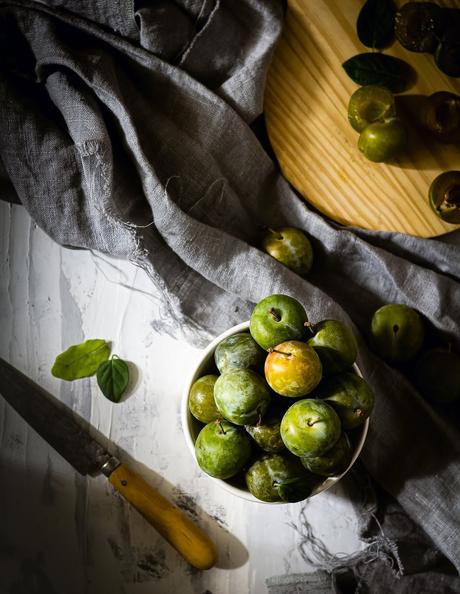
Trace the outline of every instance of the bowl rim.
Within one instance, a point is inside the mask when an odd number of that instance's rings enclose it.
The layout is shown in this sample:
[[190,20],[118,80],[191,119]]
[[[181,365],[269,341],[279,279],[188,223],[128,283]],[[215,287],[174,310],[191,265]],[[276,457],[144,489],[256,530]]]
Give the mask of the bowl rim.
[[[189,374],[185,382],[181,397],[180,413],[182,430],[187,446],[196,464],[199,468],[196,458],[195,451],[195,443],[192,437],[191,424],[195,420],[189,410],[188,403],[189,393],[193,384],[202,374],[201,368],[205,362],[212,354],[219,343],[229,336],[249,330],[249,321],[245,321],[230,328],[220,334],[209,343],[205,348],[201,350],[198,360]],[[329,489],[343,478],[355,463],[361,452],[367,436],[370,420],[368,417],[363,424],[361,434],[355,448],[351,462],[345,471],[339,475],[332,477],[328,477],[319,485],[315,488],[309,497],[310,498]],[[220,487],[238,497],[253,503],[266,504],[288,504],[288,502],[265,502],[258,499],[249,492],[235,486],[224,480],[210,476],[200,469],[203,474],[217,483]],[[354,362],[353,367],[356,373],[362,378],[364,378],[358,366]]]

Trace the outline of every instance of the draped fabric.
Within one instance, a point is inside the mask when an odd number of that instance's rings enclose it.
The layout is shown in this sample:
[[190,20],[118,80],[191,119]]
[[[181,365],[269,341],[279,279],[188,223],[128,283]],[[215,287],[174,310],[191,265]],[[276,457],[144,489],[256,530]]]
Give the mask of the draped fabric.
[[[248,318],[255,303],[270,293],[287,293],[303,303],[312,322],[331,317],[351,324],[360,341],[359,366],[376,393],[376,404],[362,461],[376,483],[394,497],[407,515],[423,529],[458,572],[460,565],[460,446],[457,409],[439,409],[426,402],[413,387],[403,370],[390,367],[369,350],[366,339],[372,312],[385,302],[404,303],[419,310],[436,342],[460,348],[460,236],[458,232],[433,240],[340,227],[313,211],[292,191],[250,127],[263,110],[264,85],[269,62],[282,27],[282,4],[275,0],[168,0],[134,3],[130,0],[0,1],[0,190],[4,199],[21,202],[36,223],[54,240],[68,247],[92,249],[131,260],[146,271],[163,296],[162,317],[151,322],[163,330],[199,344],[229,327]],[[315,256],[313,271],[303,279],[258,249],[262,226],[292,225],[304,230],[312,240]]]

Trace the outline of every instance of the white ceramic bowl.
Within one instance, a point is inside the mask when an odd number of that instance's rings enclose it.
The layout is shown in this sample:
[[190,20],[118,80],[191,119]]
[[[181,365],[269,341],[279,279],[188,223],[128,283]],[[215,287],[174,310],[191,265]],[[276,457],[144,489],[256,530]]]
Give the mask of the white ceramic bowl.
[[[214,339],[202,352],[200,358],[187,381],[185,383],[181,403],[181,418],[184,435],[188,447],[196,462],[195,451],[195,441],[203,425],[196,420],[190,413],[188,405],[188,399],[190,390],[194,382],[202,376],[209,373],[214,363],[214,352],[218,344],[224,339],[231,335],[249,330],[249,322],[244,322],[227,330]],[[361,431],[355,442],[355,448],[351,463],[347,469],[340,475],[328,478],[316,487],[310,496],[315,495],[328,489],[338,482],[349,470],[353,466],[361,451],[367,435],[369,423],[368,418],[363,425]],[[252,502],[265,503],[256,498],[246,489],[231,483],[231,481],[218,479],[207,475],[211,479],[215,481],[223,488],[234,495]],[[355,363],[354,368],[357,374],[362,377],[360,370]]]

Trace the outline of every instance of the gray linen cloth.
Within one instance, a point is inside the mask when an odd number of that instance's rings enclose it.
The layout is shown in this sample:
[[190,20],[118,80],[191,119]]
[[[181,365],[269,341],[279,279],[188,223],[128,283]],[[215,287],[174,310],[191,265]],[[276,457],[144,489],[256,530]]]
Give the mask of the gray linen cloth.
[[[401,370],[390,368],[367,349],[365,336],[374,309],[386,302],[406,303],[422,312],[433,335],[460,348],[460,238],[458,233],[432,241],[395,234],[381,234],[341,228],[309,209],[282,178],[249,125],[262,111],[265,76],[282,24],[282,5],[275,0],[161,0],[135,3],[131,0],[58,0],[44,2],[1,0],[0,148],[3,198],[20,201],[38,225],[63,246],[92,249],[128,259],[145,269],[164,297],[164,312],[156,327],[200,344],[234,324],[248,318],[254,303],[271,293],[287,293],[303,302],[312,321],[333,317],[352,325],[360,338],[359,365],[376,392],[376,404],[362,461],[375,482],[393,497],[451,563],[443,576],[453,585],[447,586],[435,573],[430,587],[418,591],[460,591],[459,578],[449,573],[460,568],[460,438],[453,412],[436,409],[420,397]],[[305,280],[257,249],[261,225],[295,225],[310,234],[315,250],[315,266]],[[372,585],[371,592],[388,591],[387,586]],[[422,564],[410,571],[419,572],[427,566]]]

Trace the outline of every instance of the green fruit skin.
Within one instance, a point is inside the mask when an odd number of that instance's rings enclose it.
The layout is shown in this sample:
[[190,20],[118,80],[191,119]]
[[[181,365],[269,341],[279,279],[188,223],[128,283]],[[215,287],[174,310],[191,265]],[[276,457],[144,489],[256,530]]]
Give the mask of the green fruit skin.
[[455,9],[454,13],[451,12],[455,22],[446,30],[436,48],[434,55],[434,57],[437,67],[445,74],[452,77],[460,77],[460,40],[458,32],[460,25],[459,11]]
[[280,427],[282,415],[276,411],[270,410],[264,417],[261,423],[254,425],[247,425],[245,428],[248,433],[255,442],[259,448],[268,453],[277,453],[285,449],[284,443],[281,438]]
[[314,326],[314,336],[307,341],[307,344],[313,347],[321,360],[324,375],[329,375],[343,371],[352,366],[356,359],[358,351],[358,347],[357,342],[352,330],[347,326],[341,322],[336,320],[323,320]]
[[402,46],[410,51],[417,52],[427,52],[432,53],[435,49],[443,28],[443,12],[440,7],[433,2],[405,2],[397,12],[395,16],[395,36]]
[[361,132],[358,143],[358,147],[365,157],[374,162],[384,162],[389,161],[396,157],[405,147],[407,143],[407,134],[406,129],[402,122],[396,118],[390,118],[385,120],[376,122],[370,124]]
[[337,442],[341,433],[341,425],[339,417],[332,406],[320,400],[310,399],[305,399],[296,402],[288,409],[282,419],[281,426],[281,435],[284,443],[289,451],[296,455],[301,457],[322,455]]
[[422,395],[429,400],[435,403],[450,403],[460,399],[460,356],[455,353],[441,349],[433,349],[423,354],[417,362],[415,367],[414,382]]
[[269,389],[265,382],[258,374],[251,370],[247,369],[231,369],[219,377],[216,382],[214,388],[214,397],[217,408],[223,417],[227,420],[237,425],[251,425],[257,423],[267,410],[271,400]]
[[[305,470],[296,458],[292,457],[288,454],[265,454],[254,462],[247,470],[245,476],[247,488],[253,496],[260,500],[267,502],[273,502],[281,500],[278,490],[277,484],[292,478],[302,477],[306,474]],[[308,498],[309,492],[304,495]]]
[[214,355],[216,365],[221,374],[231,369],[238,368],[240,369],[249,368],[256,370],[263,367],[266,354],[259,346],[248,332],[244,332],[227,337],[221,341],[216,348]]
[[220,414],[215,404],[214,397],[214,387],[218,377],[217,375],[210,374],[202,377],[195,381],[190,389],[189,398],[189,410],[194,417],[201,422],[206,424],[220,417]]
[[387,304],[377,310],[374,314],[371,323],[371,327],[372,345],[375,351],[384,359],[390,362],[405,362],[410,360],[416,356],[422,346],[424,338],[424,329],[421,317],[414,309],[402,304]]
[[421,124],[431,132],[439,141],[454,144],[460,140],[460,95],[455,94],[447,91],[438,91],[429,96],[423,104]]
[[[297,300],[287,295],[273,294],[263,299],[255,306],[250,319],[250,332],[255,341],[264,349],[266,350],[288,340],[302,340],[306,338],[306,329],[305,324],[309,321],[304,308]],[[278,316],[281,320],[277,321]]]
[[322,377],[322,369],[321,362],[318,355],[312,347],[300,341],[286,341],[275,347],[275,351],[271,352],[266,359],[264,368],[266,380],[272,389],[277,393],[283,396],[290,397],[301,397],[306,395],[312,391],[319,383]]
[[373,409],[374,403],[374,395],[370,387],[364,379],[352,372],[347,372],[332,376],[324,380],[319,389],[315,391],[315,396],[330,404],[335,410],[341,420],[342,426],[345,430],[353,429],[363,424],[365,420],[369,417]]
[[301,275],[307,274],[311,269],[313,261],[313,251],[311,243],[307,236],[301,230],[290,227],[284,227],[272,230],[268,230],[262,241],[262,246],[265,251],[274,258],[298,274]]
[[309,457],[305,457],[301,458],[302,465],[311,472],[325,477],[336,476],[341,474],[347,470],[351,462],[353,454],[353,449],[346,434],[342,433],[336,444],[321,456]]
[[375,85],[366,85],[356,90],[350,98],[348,106],[348,119],[350,124],[356,131],[361,132],[371,123],[386,118],[396,116],[396,111],[394,97],[392,93],[386,88]]
[[209,475],[221,479],[228,479],[240,472],[248,461],[251,455],[251,444],[250,439],[244,430],[231,424],[224,420],[220,422],[212,422],[204,426],[197,438],[195,444],[195,452],[197,461],[202,470]]

